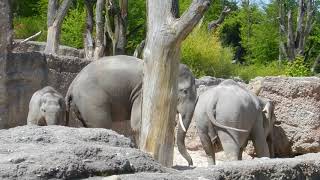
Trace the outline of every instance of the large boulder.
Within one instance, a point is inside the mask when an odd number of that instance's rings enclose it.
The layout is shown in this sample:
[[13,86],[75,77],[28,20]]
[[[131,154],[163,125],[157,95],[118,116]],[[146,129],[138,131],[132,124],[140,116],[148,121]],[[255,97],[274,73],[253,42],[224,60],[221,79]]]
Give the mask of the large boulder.
[[249,84],[248,88],[254,88],[258,81],[262,82],[262,88],[259,96],[269,98],[275,102],[275,108],[276,122],[274,134],[275,144],[275,153],[279,156],[291,156],[308,153],[316,152],[320,152],[320,78],[316,77],[269,77],[261,78],[261,77],[252,80]]
[[129,139],[110,130],[95,128],[72,128],[61,126],[47,126],[43,127],[37,126],[22,126],[6,130],[0,130],[0,179],[70,179],[82,178],[94,176],[142,172],[165,172],[167,169],[162,166],[148,155],[137,149],[132,148],[133,144]]
[[[239,80],[238,83],[252,91],[256,92],[260,90],[259,96],[271,99],[275,102],[275,107],[276,123],[274,129],[275,151],[277,157],[288,157],[307,153],[320,152],[320,78],[316,77],[259,77],[250,81],[250,84],[245,84]],[[186,137],[186,145],[189,150],[197,150],[202,148],[202,146],[196,131],[195,123],[192,121]],[[196,80],[198,94],[202,93],[208,89],[213,87],[220,83],[223,79],[208,77],[204,77]],[[253,149],[249,142],[249,146],[246,152],[249,154],[253,154]]]
[[105,177],[92,177],[87,180],[158,180],[162,179],[171,180],[183,180],[188,179],[192,180],[227,179],[237,179],[262,180],[266,179],[271,180],[288,179],[292,179],[299,180],[308,179],[313,180],[320,179],[320,152],[315,154],[311,154],[299,156],[294,158],[272,159],[261,159],[249,160],[226,162],[220,165],[211,166],[207,167],[201,167],[193,169],[189,167],[189,170],[181,171],[173,173],[147,173],[145,172],[141,173],[121,175],[117,176]]

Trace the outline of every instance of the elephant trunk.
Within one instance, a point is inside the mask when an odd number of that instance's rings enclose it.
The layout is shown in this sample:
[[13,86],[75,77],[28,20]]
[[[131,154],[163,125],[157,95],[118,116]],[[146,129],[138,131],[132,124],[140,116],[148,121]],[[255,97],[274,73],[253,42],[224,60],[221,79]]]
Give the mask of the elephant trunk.
[[[185,140],[186,134],[190,124],[192,118],[193,112],[193,111],[186,114],[188,115],[184,114],[182,116],[182,120],[183,121],[179,120],[179,123],[177,135],[177,143],[178,149],[180,153],[188,162],[189,166],[192,166],[193,164],[193,163],[192,159],[190,155],[187,151],[185,144]],[[184,128],[183,128],[181,123],[183,123],[183,126],[185,127],[185,131]]]

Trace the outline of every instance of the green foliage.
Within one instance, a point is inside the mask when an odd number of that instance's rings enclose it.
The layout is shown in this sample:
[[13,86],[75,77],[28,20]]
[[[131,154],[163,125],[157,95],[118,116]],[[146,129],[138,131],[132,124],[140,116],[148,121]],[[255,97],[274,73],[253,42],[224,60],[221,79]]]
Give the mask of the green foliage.
[[61,40],[60,44],[66,45],[77,48],[83,48],[83,34],[85,26],[85,21],[86,13],[84,9],[80,7],[77,7],[77,8],[69,10],[69,12],[63,23],[62,27]]
[[247,82],[251,79],[252,79],[258,76],[272,76],[285,75],[285,65],[283,64],[278,64],[280,63],[273,61],[275,62],[270,63],[266,65],[262,64],[258,64],[244,65],[234,65],[236,66],[234,71],[235,71],[236,76],[240,76],[239,77]]
[[145,39],[146,29],[146,1],[144,0],[139,0],[131,1],[129,0],[128,3],[129,12],[128,15],[128,33],[127,40],[128,38],[127,49],[127,53],[132,55],[137,45],[141,43],[141,41]]
[[295,60],[293,62],[289,62],[287,65],[285,72],[286,72],[286,75],[291,76],[306,76],[310,76],[311,74],[310,66],[304,62],[304,58],[301,56],[297,56]]
[[37,8],[37,4],[38,0],[12,0],[12,7],[14,14],[14,16],[25,17],[33,17],[39,15]]
[[218,39],[215,35],[210,34],[204,30],[198,29],[191,33],[186,40],[182,43],[182,55],[181,59],[183,63],[189,66],[195,75],[195,76],[199,77],[204,75],[208,75],[218,77],[230,77],[233,73],[233,66],[231,63],[232,53],[230,48],[223,48],[220,43]]
[[16,39],[23,39],[31,36],[36,33],[40,31],[42,31],[42,34],[36,39],[39,41],[45,41],[46,39],[46,21],[42,18],[38,16],[33,16],[35,17],[15,17],[14,20],[13,25],[14,23],[14,34]]

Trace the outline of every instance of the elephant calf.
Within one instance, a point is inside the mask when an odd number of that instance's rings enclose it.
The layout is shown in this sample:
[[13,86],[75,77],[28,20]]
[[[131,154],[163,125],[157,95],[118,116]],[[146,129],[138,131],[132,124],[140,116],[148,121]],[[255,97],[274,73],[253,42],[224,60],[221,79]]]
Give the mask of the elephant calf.
[[45,87],[35,92],[31,98],[29,105],[29,110],[27,120],[27,124],[30,125],[38,125],[42,126],[47,125],[64,125],[65,114],[66,108],[65,104],[64,97],[52,87],[48,86]]
[[[199,96],[197,104],[194,113],[194,117],[201,142],[205,151],[208,156],[208,164],[215,164],[215,144],[219,140],[226,155],[231,160],[241,160],[243,148],[247,145],[248,139],[252,140],[258,157],[271,157],[266,139],[269,137],[269,143],[273,142],[270,135],[271,134],[274,121],[273,106],[271,102],[266,99],[259,98],[248,90],[240,86],[239,84],[232,80],[226,80],[217,86],[208,90]],[[269,147],[273,147],[270,143]]]

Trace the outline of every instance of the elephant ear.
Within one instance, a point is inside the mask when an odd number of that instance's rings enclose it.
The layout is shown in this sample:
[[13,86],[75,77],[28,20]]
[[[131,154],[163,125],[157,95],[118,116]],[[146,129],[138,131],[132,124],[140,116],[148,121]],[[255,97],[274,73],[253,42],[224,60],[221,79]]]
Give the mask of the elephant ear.
[[273,121],[273,117],[271,116],[273,116],[274,106],[272,101],[270,100],[266,100],[268,101],[264,103],[264,106],[262,111],[263,115],[263,124],[264,128],[268,127],[274,123]]
[[43,106],[41,105],[45,103],[46,103],[46,97],[42,96],[41,95],[39,102],[39,107]]

